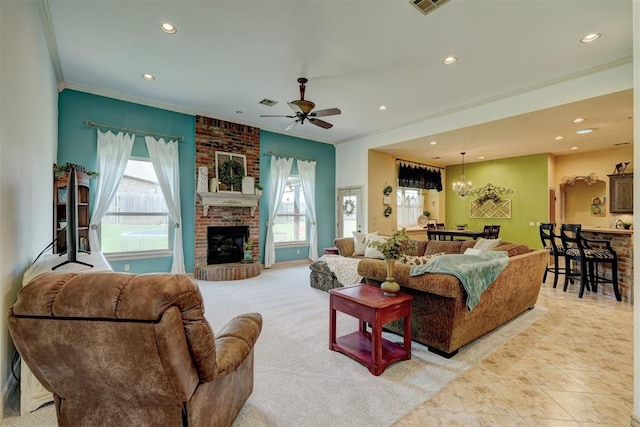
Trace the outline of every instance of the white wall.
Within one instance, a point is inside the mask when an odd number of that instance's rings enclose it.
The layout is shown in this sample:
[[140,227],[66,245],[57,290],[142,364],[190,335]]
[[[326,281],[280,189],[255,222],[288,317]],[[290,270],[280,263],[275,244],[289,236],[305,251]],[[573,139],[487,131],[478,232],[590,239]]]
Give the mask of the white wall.
[[6,314],[21,285],[22,275],[37,255],[52,239],[52,165],[56,158],[57,144],[57,86],[53,69],[34,0],[0,0],[0,243],[0,376],[3,404],[12,381],[10,366],[14,348],[7,330]]

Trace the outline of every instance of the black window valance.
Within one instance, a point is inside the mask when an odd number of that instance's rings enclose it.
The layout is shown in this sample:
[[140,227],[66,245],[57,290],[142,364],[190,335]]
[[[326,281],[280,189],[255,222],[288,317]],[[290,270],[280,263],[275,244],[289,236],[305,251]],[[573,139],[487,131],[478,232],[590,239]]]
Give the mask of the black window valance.
[[422,166],[400,163],[398,173],[398,185],[401,187],[409,187],[425,189],[434,189],[438,191],[442,191],[442,180],[440,170]]

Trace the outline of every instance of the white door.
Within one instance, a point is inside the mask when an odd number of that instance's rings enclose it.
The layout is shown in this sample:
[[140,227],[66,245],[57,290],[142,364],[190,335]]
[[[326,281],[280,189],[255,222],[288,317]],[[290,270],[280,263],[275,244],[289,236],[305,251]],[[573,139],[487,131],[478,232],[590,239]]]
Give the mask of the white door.
[[352,232],[355,231],[361,232],[363,229],[363,222],[364,214],[362,193],[363,193],[362,187],[338,188],[337,209],[337,237],[352,237]]

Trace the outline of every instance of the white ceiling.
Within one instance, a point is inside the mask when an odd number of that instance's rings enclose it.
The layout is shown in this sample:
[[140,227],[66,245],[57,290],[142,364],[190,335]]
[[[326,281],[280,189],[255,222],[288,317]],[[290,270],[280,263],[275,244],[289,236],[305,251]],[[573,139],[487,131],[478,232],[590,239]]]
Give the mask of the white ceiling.
[[[452,0],[425,17],[406,0],[234,0],[217,1],[173,0],[158,1],[48,0],[50,14],[64,86],[251,125],[281,133],[292,119],[259,117],[263,114],[292,114],[286,102],[299,99],[297,77],[309,78],[305,98],[316,103],[316,109],[339,107],[343,114],[324,118],[335,126],[327,130],[305,123],[285,133],[328,143],[342,143],[369,134],[407,124],[467,105],[630,60],[632,53],[631,0]],[[440,144],[430,149],[428,160],[444,165],[460,163],[460,154],[443,141],[459,138],[473,139],[473,161],[483,154],[487,159],[545,152],[569,155],[571,145],[587,151],[632,141],[632,94],[628,91],[439,135],[428,135],[414,142],[389,141],[388,151],[400,157],[424,158],[425,141],[437,140]],[[580,126],[598,129],[593,134],[577,138],[574,132],[579,126],[570,121],[578,115],[588,119]],[[163,34],[158,25],[167,20],[179,29],[175,35]],[[593,32],[603,33],[601,39],[589,44],[579,43],[580,37]],[[445,67],[441,60],[450,54],[459,57],[456,63]],[[279,102],[273,108],[258,104],[265,97]],[[142,80],[142,73],[153,73],[155,81]],[[561,145],[552,138],[557,135],[566,136]],[[389,110],[382,112],[377,108],[384,103]]]

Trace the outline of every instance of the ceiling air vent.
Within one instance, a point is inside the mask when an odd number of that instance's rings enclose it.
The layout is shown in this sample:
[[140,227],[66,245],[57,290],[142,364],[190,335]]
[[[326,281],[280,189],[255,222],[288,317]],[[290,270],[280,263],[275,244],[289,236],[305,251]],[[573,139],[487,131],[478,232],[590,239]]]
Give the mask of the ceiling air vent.
[[408,0],[412,5],[418,9],[425,15],[435,10],[439,7],[449,2],[451,0]]
[[271,100],[266,98],[265,98],[258,103],[264,105],[271,107],[278,103],[278,101]]

